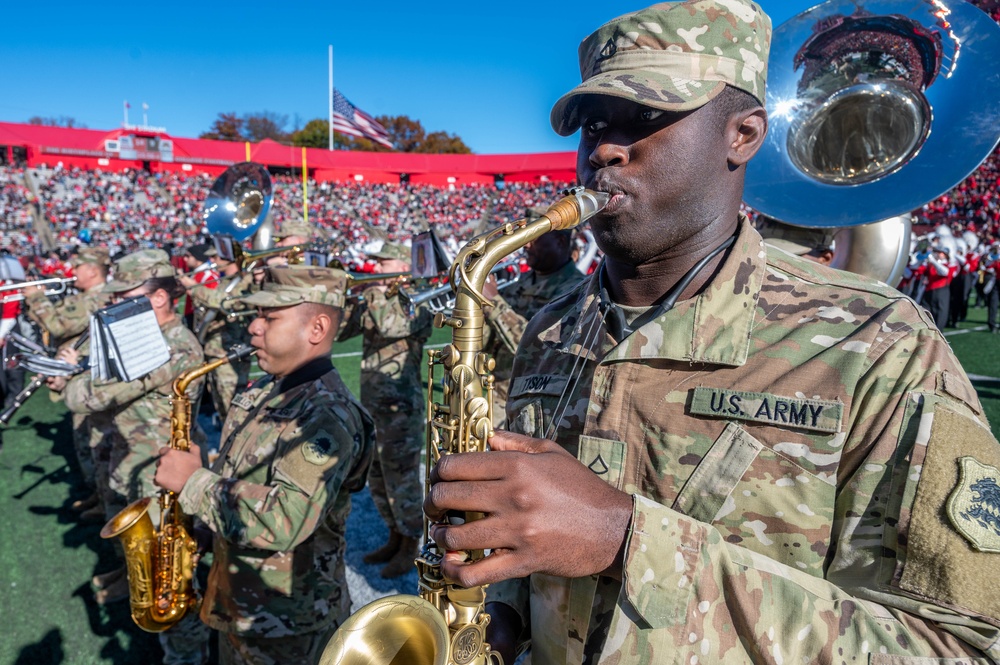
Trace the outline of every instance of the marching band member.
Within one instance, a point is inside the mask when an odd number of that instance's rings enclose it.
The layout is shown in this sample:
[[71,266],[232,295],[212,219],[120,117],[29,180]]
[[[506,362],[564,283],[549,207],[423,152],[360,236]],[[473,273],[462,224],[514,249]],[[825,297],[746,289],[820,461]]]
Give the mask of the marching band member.
[[[225,357],[231,347],[249,343],[246,321],[242,319],[229,319],[223,309],[238,303],[238,297],[251,293],[253,286],[252,275],[241,273],[239,265],[231,261],[227,261],[216,255],[213,247],[206,254],[213,257],[220,275],[220,284],[200,284],[191,277],[181,276],[177,279],[187,290],[189,297],[196,307],[194,322],[199,339],[203,340],[204,354],[210,361]],[[224,421],[234,395],[246,388],[249,382],[251,363],[250,358],[243,358],[223,365],[208,375],[207,386],[220,421]]]
[[[378,511],[389,530],[388,543],[364,556],[365,563],[386,563],[380,573],[383,578],[398,577],[411,571],[423,533],[422,503],[423,481],[420,471],[420,456],[425,440],[425,416],[424,391],[420,373],[424,346],[431,333],[431,315],[426,308],[418,308],[414,317],[408,316],[398,294],[386,296],[388,284],[376,284],[364,289],[360,302],[353,303],[337,339],[342,340],[363,334],[361,374],[361,401],[375,419],[378,437],[368,480],[371,495]],[[379,251],[368,255],[376,261],[375,273],[397,273],[410,271],[410,248],[387,241]]]
[[[190,278],[192,285],[202,285],[210,289],[218,288],[220,275],[214,268],[208,255],[212,247],[207,242],[189,246],[183,256],[184,266],[189,275],[178,276],[179,280],[183,277]],[[186,324],[190,329],[194,329],[194,323],[195,307],[193,298],[189,296],[185,301],[184,317]]]
[[[76,279],[74,284],[79,292],[54,303],[45,294],[45,285],[38,285],[24,289],[24,302],[28,309],[28,315],[49,335],[50,343],[59,347],[71,346],[89,327],[91,314],[109,303],[109,294],[104,291],[111,262],[107,248],[101,247],[82,247],[70,260]],[[81,513],[81,519],[99,521],[105,518],[105,511],[101,504],[95,476],[95,457],[104,454],[97,448],[91,448],[100,441],[93,441],[87,414],[73,413],[72,418],[74,451],[79,464],[85,487],[90,491],[88,497],[73,502],[70,508]]]
[[224,427],[222,455],[210,470],[201,467],[200,451],[160,450],[156,484],[177,493],[183,511],[200,519],[214,533],[213,548],[214,560],[201,610],[202,621],[219,631],[221,663],[257,665],[315,662],[329,636],[349,614],[351,605],[344,565],[346,519],[351,507],[350,494],[363,488],[373,446],[374,430],[370,416],[353,398],[330,361],[331,348],[342,316],[346,278],[342,271],[320,268],[270,267],[262,291],[243,298],[243,303],[260,309],[249,327],[260,367],[268,374],[235,398]]

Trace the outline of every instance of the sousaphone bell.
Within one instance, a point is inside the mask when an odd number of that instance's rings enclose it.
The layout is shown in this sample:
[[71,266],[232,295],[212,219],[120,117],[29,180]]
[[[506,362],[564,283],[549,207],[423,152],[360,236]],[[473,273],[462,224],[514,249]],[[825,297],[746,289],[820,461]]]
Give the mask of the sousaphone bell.
[[879,0],[865,3],[831,0],[798,15],[776,28],[772,38],[766,106],[769,116],[769,133],[761,150],[747,168],[745,200],[750,207],[775,220],[800,227],[838,228],[834,266],[859,272],[892,284],[899,280],[909,252],[910,213],[963,181],[992,151],[1000,138],[1000,74],[995,65],[1000,59],[1000,27],[979,9],[963,0]]

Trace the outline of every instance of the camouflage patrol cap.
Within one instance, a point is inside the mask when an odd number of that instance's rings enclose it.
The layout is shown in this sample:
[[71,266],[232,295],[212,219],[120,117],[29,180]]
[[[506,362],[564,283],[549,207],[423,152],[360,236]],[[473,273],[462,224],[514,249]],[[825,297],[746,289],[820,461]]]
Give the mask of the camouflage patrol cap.
[[578,103],[582,95],[595,94],[619,97],[653,108],[672,111],[692,110],[706,104],[720,94],[727,84],[746,91],[763,104],[771,30],[770,19],[757,4],[746,0],[690,0],[686,2],[662,3],[613,19],[584,40],[578,48],[582,83],[561,98],[552,109],[550,121],[557,134],[568,136],[580,126]]
[[292,306],[303,303],[316,303],[340,308],[344,307],[347,284],[347,274],[340,269],[290,265],[268,267],[266,271],[262,291],[238,299],[243,303],[253,307],[275,308]]
[[368,255],[371,259],[394,259],[410,263],[411,261],[411,248],[398,243],[385,242],[379,250]]
[[90,264],[108,267],[111,263],[109,249],[105,247],[81,247],[70,260],[71,264],[75,267],[84,264]]
[[114,264],[113,273],[113,280],[105,285],[103,291],[109,293],[119,293],[129,291],[139,287],[146,281],[153,278],[176,276],[176,270],[171,264],[168,254],[164,250],[154,249],[140,251],[124,256]]
[[292,236],[300,236],[308,239],[312,237],[313,226],[304,221],[306,220],[298,219],[283,222],[277,235],[282,238],[286,238]]

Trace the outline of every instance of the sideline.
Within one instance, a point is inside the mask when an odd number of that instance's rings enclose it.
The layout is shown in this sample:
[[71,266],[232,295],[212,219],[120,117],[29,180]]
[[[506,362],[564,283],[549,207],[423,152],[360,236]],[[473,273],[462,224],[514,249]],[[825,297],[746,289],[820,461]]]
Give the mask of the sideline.
[[983,331],[988,330],[988,326],[982,325],[971,328],[951,330],[946,332],[941,333],[946,337],[956,335]]

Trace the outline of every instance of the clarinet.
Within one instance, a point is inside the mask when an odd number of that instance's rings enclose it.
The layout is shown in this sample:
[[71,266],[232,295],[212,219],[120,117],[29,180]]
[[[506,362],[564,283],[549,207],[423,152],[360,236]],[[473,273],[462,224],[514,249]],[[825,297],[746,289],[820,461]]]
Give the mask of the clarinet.
[[[24,405],[33,394],[44,384],[47,377],[37,373],[30,382],[15,396],[12,404],[0,414],[0,424],[6,426],[20,407]],[[90,331],[88,329],[75,341],[71,348],[77,350],[89,339]]]

